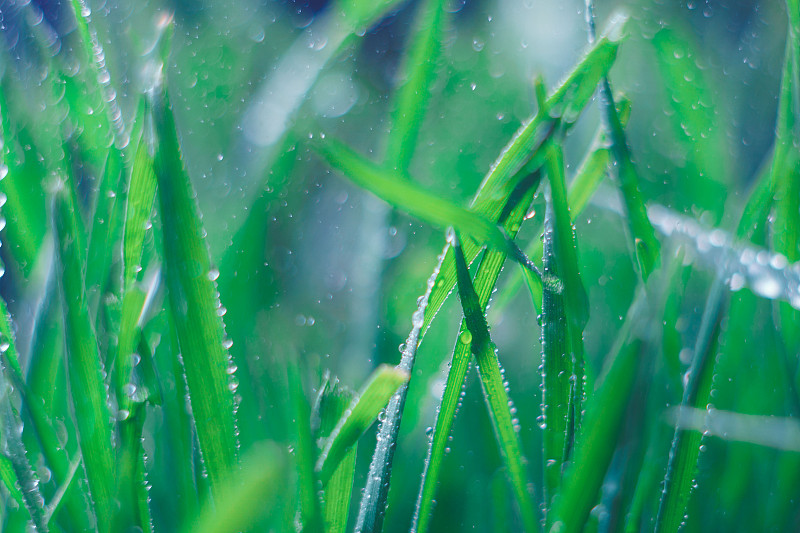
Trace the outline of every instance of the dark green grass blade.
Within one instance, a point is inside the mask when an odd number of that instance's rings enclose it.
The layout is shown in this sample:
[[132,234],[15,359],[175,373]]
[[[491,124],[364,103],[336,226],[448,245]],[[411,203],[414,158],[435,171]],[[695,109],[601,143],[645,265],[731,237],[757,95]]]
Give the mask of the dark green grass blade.
[[[436,418],[432,439],[429,446],[412,526],[412,531],[425,532],[429,526],[439,477],[465,379],[469,368],[471,341],[468,337],[466,323],[462,320],[455,346],[445,388]],[[500,252],[488,250],[480,262],[473,283],[473,287],[478,295],[481,308],[485,310],[506,257]],[[502,223],[511,236],[515,236],[525,215],[539,183],[540,173],[531,182],[531,186],[522,196],[518,204],[508,211],[508,216]],[[439,274],[434,272],[434,279]],[[448,245],[451,254],[453,249]]]
[[279,509],[281,495],[291,489],[289,482],[289,458],[273,443],[261,443],[252,447],[242,459],[242,467],[221,486],[215,503],[208,501],[199,514],[191,519],[182,530],[186,533],[233,533],[248,530],[255,525],[261,517],[270,517],[274,510]]
[[323,521],[314,466],[317,448],[312,439],[311,416],[309,405],[304,392],[302,384],[295,361],[291,360],[287,366],[287,372],[290,401],[291,415],[294,425],[292,438],[294,446],[295,466],[298,478],[299,503],[298,522],[297,526],[300,531],[314,532],[323,530]]
[[[502,211],[509,193],[529,172],[520,172],[530,160],[541,161],[542,155],[535,148],[540,147],[537,132],[544,124],[552,120],[551,115],[563,117],[565,130],[589,101],[599,80],[612,67],[622,36],[625,20],[617,19],[609,27],[605,35],[599,39],[546,101],[546,107],[540,110],[520,128],[498,157],[485,178],[471,205],[476,212],[493,221],[497,221]],[[448,250],[439,270],[439,275],[424,318],[423,335],[457,281],[452,251]],[[471,264],[481,248],[466,240],[462,244],[467,262]]]
[[[346,454],[331,476],[330,480],[324,490],[324,517],[326,533],[344,533],[348,521],[352,489],[354,484],[355,466],[357,447],[353,446]],[[326,379],[322,387],[314,410],[319,421],[319,438],[321,443],[325,442],[353,400],[353,393],[339,385],[337,380]]]
[[213,495],[217,498],[228,474],[237,466],[238,445],[234,401],[235,386],[228,370],[232,368],[228,352],[223,321],[218,311],[221,307],[217,293],[203,227],[190,180],[182,159],[174,118],[165,91],[154,97],[152,104],[156,136],[155,171],[158,185],[167,288],[174,325],[177,332],[199,444]]
[[33,525],[36,531],[44,532],[48,530],[44,506],[44,500],[39,489],[39,481],[32,468],[27,455],[27,451],[21,437],[22,422],[12,403],[9,374],[14,371],[9,369],[7,363],[16,366],[16,371],[19,371],[18,357],[11,325],[10,317],[4,300],[0,298],[0,349],[6,358],[0,367],[0,440],[4,453],[10,460],[17,481],[21,489],[21,494],[26,508],[30,514]]
[[408,381],[409,375],[405,370],[387,365],[381,365],[371,376],[339,421],[326,442],[319,456],[316,467],[323,485],[327,484],[336,469],[351,448],[369,427],[401,385]]
[[512,404],[505,386],[494,345],[490,338],[488,326],[477,294],[473,286],[469,271],[460,246],[456,240],[454,247],[458,279],[458,288],[467,328],[472,337],[471,349],[476,360],[485,397],[502,457],[509,475],[513,494],[517,503],[525,530],[532,532],[539,530],[537,512],[526,470],[526,462],[523,456],[521,443],[515,421],[511,411]]
[[543,419],[542,454],[543,460],[545,512],[549,505],[549,501],[557,491],[561,479],[562,465],[568,454],[568,433],[572,433],[570,426],[574,424],[574,419],[570,418],[571,378],[574,370],[568,350],[569,336],[563,294],[563,283],[559,277],[558,262],[556,258],[552,201],[547,194],[544,219],[543,282],[541,322],[542,362],[542,415]]
[[67,352],[67,371],[75,414],[80,446],[90,489],[99,531],[103,532],[110,531],[110,522],[114,507],[111,483],[115,469],[112,451],[111,418],[98,345],[90,315],[82,274],[84,270],[76,205],[69,189],[70,183],[65,183],[55,194],[54,216],[61,285]]
[[386,163],[400,172],[404,172],[408,170],[430,95],[430,91],[441,50],[441,36],[444,19],[443,0],[427,0],[418,7],[419,12],[415,19],[415,29],[409,37],[410,49],[404,61],[403,70],[405,78],[400,84],[394,97],[395,103],[391,119],[392,127],[389,133],[386,155]]
[[[670,452],[663,492],[656,521],[655,532],[677,532],[685,522],[689,498],[694,488],[701,442],[703,437],[702,433],[676,428],[675,434]],[[705,409],[709,403],[716,356],[717,343],[725,306],[723,294],[725,287],[721,279],[717,277],[709,293],[695,347],[695,356],[691,366],[681,405]]]
[[[318,145],[318,150],[328,163],[341,172],[359,186],[371,192],[391,205],[416,217],[431,223],[443,229],[452,226],[474,238],[481,245],[488,244],[514,257],[518,257],[518,249],[495,224],[473,212],[428,192],[393,172],[371,163],[354,152],[345,145],[335,140],[328,140]],[[547,133],[543,129],[540,143]]]

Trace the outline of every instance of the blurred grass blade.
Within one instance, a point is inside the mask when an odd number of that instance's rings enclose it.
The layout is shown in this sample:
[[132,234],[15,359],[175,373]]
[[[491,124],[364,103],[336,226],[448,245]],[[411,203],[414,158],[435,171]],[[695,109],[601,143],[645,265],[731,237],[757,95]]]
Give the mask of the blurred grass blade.
[[182,530],[186,533],[234,533],[252,529],[262,517],[269,517],[276,508],[281,495],[288,490],[289,458],[273,443],[261,443],[253,446],[242,459],[242,468],[224,482],[217,493],[218,497],[215,502],[207,501],[199,514],[189,521]]
[[119,442],[116,493],[119,505],[114,518],[114,531],[138,530],[147,531],[152,530],[147,493],[142,432],[145,418],[145,406],[143,402],[129,403],[130,412],[125,413],[126,418],[119,423]]
[[391,119],[392,127],[389,132],[386,159],[388,166],[402,173],[407,173],[430,96],[430,91],[441,50],[441,39],[444,17],[444,0],[426,0],[417,7],[418,13],[415,17],[414,29],[409,37],[410,49],[404,60],[403,71],[405,79],[401,80],[394,96],[394,106]]
[[319,456],[316,466],[323,486],[327,484],[333,474],[349,450],[374,421],[400,386],[407,382],[410,374],[400,368],[384,364],[376,369],[340,419],[328,438]]
[[68,183],[63,183],[55,193],[54,214],[61,287],[67,350],[67,368],[80,445],[98,526],[100,533],[110,531],[114,505],[111,483],[115,469],[112,446],[111,418],[98,345],[89,311],[82,272],[84,272],[77,217],[77,208]]
[[164,89],[153,97],[152,107],[156,137],[155,164],[163,238],[166,281],[173,321],[177,333],[199,444],[213,495],[218,498],[226,478],[237,465],[238,446],[234,399],[235,385],[218,295],[215,286],[216,273],[211,266],[205,235],[190,179],[183,162],[173,114]]
[[338,141],[329,139],[317,144],[319,152],[325,157],[326,161],[356,184],[401,210],[444,229],[452,225],[475,239],[480,245],[487,244],[518,258],[518,250],[514,245],[495,224],[477,214],[426,191],[403,177],[369,162]]
[[[462,320],[452,357],[445,387],[436,417],[432,438],[430,442],[411,530],[420,533],[426,532],[429,526],[435,501],[435,495],[445,453],[447,449],[452,428],[471,357],[471,340],[468,336],[466,322]],[[501,270],[506,258],[502,252],[487,249],[479,264],[473,283],[474,290],[478,296],[481,309],[485,310]],[[541,179],[541,173],[537,172],[526,182],[528,186],[520,196],[514,206],[508,204],[503,210],[507,217],[500,221],[512,237],[516,236]],[[453,257],[453,248],[448,244],[445,251]],[[432,278],[439,280],[439,272],[435,269]],[[434,284],[432,292],[439,286]],[[461,245],[466,246],[468,240]],[[440,264],[447,260],[443,259]]]
[[754,415],[749,415],[715,409],[711,410],[680,406],[671,408],[668,414],[669,420],[682,431],[691,431],[732,441],[740,441],[787,451],[800,452],[800,424],[795,418]]
[[39,488],[39,480],[34,472],[28,457],[28,453],[22,440],[22,422],[19,415],[12,405],[10,371],[6,363],[10,361],[18,367],[18,357],[11,325],[11,319],[4,299],[0,298],[0,350],[5,354],[5,360],[0,365],[0,447],[5,455],[9,458],[18,483],[25,506],[29,513],[35,530],[41,532],[49,531],[46,523],[44,501]]
[[[353,446],[346,454],[331,476],[330,480],[324,490],[324,498],[325,506],[324,511],[325,533],[344,533],[348,521],[352,489],[354,483],[357,447]],[[319,438],[322,443],[326,441],[353,400],[353,392],[339,385],[338,380],[326,378],[321,388],[314,410],[319,422]]]
[[298,530],[311,533],[318,532],[324,529],[314,465],[317,449],[312,437],[310,408],[306,399],[296,361],[293,357],[287,364],[287,372],[290,401],[291,417],[293,421],[292,441],[294,446],[295,466],[298,478],[299,504],[299,511],[297,515]]
[[457,240],[454,244],[459,294],[468,331],[471,335],[471,349],[477,363],[485,398],[490,414],[501,455],[506,466],[514,496],[518,506],[524,529],[530,532],[539,531],[539,524],[536,509],[526,471],[526,462],[524,458],[516,421],[511,411],[512,405],[497,358],[496,349],[490,338],[488,326],[478,297],[473,286],[469,271],[460,246]]
[[[677,532],[685,522],[689,499],[696,482],[697,466],[703,434],[693,431],[685,431],[677,426],[672,443],[655,528],[656,533],[669,532]],[[709,404],[721,321],[724,315],[725,303],[725,286],[721,278],[716,277],[708,296],[694,349],[694,356],[685,387],[681,406],[694,407],[706,409]]]
[[569,336],[567,319],[565,312],[563,283],[560,278],[554,240],[554,227],[552,201],[547,193],[544,219],[543,284],[541,322],[542,366],[542,446],[545,512],[549,506],[549,501],[556,492],[560,483],[563,463],[567,458],[570,447],[569,438],[573,433],[574,418],[570,416],[571,398],[572,394],[571,379],[574,370],[568,351]]

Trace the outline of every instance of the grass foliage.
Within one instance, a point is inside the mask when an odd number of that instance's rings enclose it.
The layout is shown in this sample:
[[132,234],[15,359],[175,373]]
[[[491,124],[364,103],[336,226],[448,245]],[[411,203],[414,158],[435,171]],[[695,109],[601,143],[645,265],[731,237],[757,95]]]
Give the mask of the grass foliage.
[[[561,56],[564,77],[550,90],[541,75],[532,82],[510,66],[480,2],[334,0],[310,21],[296,4],[260,6],[244,17],[232,5],[156,12],[146,3],[129,11],[131,31],[116,32],[115,9],[74,0],[58,8],[61,20],[35,2],[5,3],[0,73],[0,259],[0,519],[3,531],[194,532],[295,531],[332,533],[398,531],[638,532],[798,530],[800,487],[800,150],[800,2],[764,9],[787,37],[768,41],[775,56],[777,106],[750,93],[739,99],[777,117],[757,163],[742,171],[730,138],[742,125],[724,96],[721,57],[702,50],[673,8],[648,6],[604,15],[597,34],[593,2],[569,24],[586,26],[586,50]],[[627,62],[648,64],[655,81],[640,86]],[[229,14],[249,29],[236,35],[216,31]],[[389,45],[390,67],[377,66],[370,53]],[[254,59],[265,45],[277,59],[266,67]],[[266,33],[256,21],[282,12]]]

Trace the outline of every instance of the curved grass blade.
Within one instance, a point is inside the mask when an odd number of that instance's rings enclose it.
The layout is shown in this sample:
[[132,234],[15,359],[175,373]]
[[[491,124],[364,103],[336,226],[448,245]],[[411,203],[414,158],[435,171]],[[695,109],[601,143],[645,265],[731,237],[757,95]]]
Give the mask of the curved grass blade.
[[[670,532],[677,532],[685,522],[689,498],[694,488],[701,442],[704,435],[694,431],[686,431],[677,426],[669,456],[663,491],[656,520],[655,533]],[[691,366],[681,405],[705,409],[709,403],[715,364],[717,343],[725,306],[723,293],[725,289],[722,279],[717,277],[709,293],[695,347],[695,356]]]
[[[648,217],[638,184],[639,178],[631,157],[631,153],[613,96],[607,73],[599,82],[599,97],[603,122],[611,142],[610,149],[615,164],[610,166],[619,185],[626,209],[627,219],[633,241],[632,245],[642,279],[646,281],[649,275],[660,263],[660,245]],[[590,43],[595,39],[595,26],[593,0],[586,0]]]
[[287,490],[289,458],[272,443],[261,443],[253,446],[242,459],[242,467],[224,483],[218,492],[218,497],[214,503],[208,501],[202,509],[182,530],[187,533],[234,533],[250,529],[262,517],[269,517],[274,509],[277,509],[281,493]]
[[388,401],[398,389],[409,380],[409,373],[401,368],[383,364],[375,370],[345,412],[328,438],[320,454],[316,464],[316,468],[323,486],[327,484],[333,474],[349,450],[370,426],[381,411],[385,409]]
[[[411,530],[415,532],[423,533],[427,531],[435,501],[436,490],[444,458],[464,383],[469,368],[471,340],[468,336],[466,323],[462,320],[455,345],[444,391],[435,422],[433,435],[429,447]],[[474,278],[473,287],[478,296],[481,309],[485,310],[505,260],[505,255],[497,251],[487,250],[481,260]],[[508,216],[502,223],[511,236],[515,236],[523,220],[540,180],[540,173],[536,173],[516,206],[506,210]],[[448,253],[453,254],[453,250],[449,243],[446,248]],[[432,278],[438,279],[438,272],[434,271]],[[439,286],[434,284],[433,291]]]
[[410,50],[404,61],[403,70],[405,78],[400,84],[394,99],[395,103],[391,119],[392,127],[389,133],[386,155],[387,164],[402,173],[407,172],[414,150],[430,94],[429,88],[435,76],[435,71],[441,50],[441,38],[444,16],[444,0],[427,0],[418,7],[419,12],[415,18],[415,28],[409,38]]
[[[334,471],[324,491],[324,517],[326,533],[345,533],[349,514],[351,496],[355,472],[357,447],[353,446]],[[339,385],[338,380],[326,379],[321,388],[314,410],[319,422],[319,436],[322,443],[326,441],[353,400],[353,393]]]
[[44,532],[48,531],[43,498],[39,489],[39,481],[29,462],[26,449],[21,437],[22,422],[19,415],[12,406],[9,372],[15,372],[7,367],[6,362],[16,365],[18,372],[19,366],[10,318],[4,299],[0,298],[0,350],[5,354],[5,360],[0,366],[0,445],[11,462],[15,477],[21,489],[21,495],[26,508],[30,514],[33,526],[36,531]]
[[525,530],[530,532],[539,531],[539,524],[532,492],[532,485],[529,483],[517,426],[511,411],[511,401],[508,395],[493,342],[490,338],[488,326],[478,297],[473,286],[469,271],[460,246],[457,239],[454,244],[459,294],[468,331],[471,335],[471,349],[476,361],[485,397],[492,421],[501,455],[508,472],[513,494],[517,503]]
[[84,287],[82,251],[76,206],[68,182],[55,192],[54,212],[55,230],[57,241],[57,254],[62,274],[60,278],[67,350],[67,368],[80,445],[100,533],[110,531],[114,505],[110,480],[114,479],[115,464],[112,452],[111,415],[108,408],[102,364]]
[[[366,160],[338,141],[328,140],[317,145],[319,151],[326,161],[358,185],[399,209],[442,228],[452,226],[476,239],[479,244],[488,244],[523,262],[519,249],[496,225],[479,215],[426,191],[408,180]],[[540,137],[542,142],[548,133],[543,129]]]
[[154,167],[158,185],[159,207],[162,224],[166,282],[174,326],[177,332],[199,444],[213,495],[218,498],[226,478],[238,463],[238,448],[234,398],[235,385],[230,371],[231,365],[222,317],[218,312],[221,307],[217,293],[203,227],[189,177],[183,162],[174,119],[166,92],[162,87],[161,93],[153,96],[152,106],[156,139]]

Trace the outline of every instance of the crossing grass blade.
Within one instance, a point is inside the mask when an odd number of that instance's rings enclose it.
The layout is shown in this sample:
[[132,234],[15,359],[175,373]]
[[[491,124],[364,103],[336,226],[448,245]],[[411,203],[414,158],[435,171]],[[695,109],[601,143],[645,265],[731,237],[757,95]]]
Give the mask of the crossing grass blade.
[[203,227],[190,180],[182,158],[174,119],[166,91],[162,88],[161,94],[154,94],[152,105],[156,144],[154,166],[158,187],[159,209],[162,225],[166,284],[174,326],[177,333],[199,443],[213,497],[220,497],[225,480],[238,463],[238,447],[234,400],[235,386],[229,371],[232,367],[229,356],[218,296]]
[[491,340],[487,323],[477,294],[472,284],[472,280],[458,240],[454,244],[455,257],[458,277],[458,289],[467,329],[471,336],[471,349],[476,361],[486,401],[490,414],[501,454],[509,476],[513,493],[526,531],[534,532],[539,530],[537,513],[532,494],[532,486],[528,480],[525,461],[515,420],[511,412],[512,403],[509,397],[496,353],[496,348]]
[[389,365],[382,365],[375,370],[339,420],[323,447],[316,464],[316,468],[323,486],[327,485],[331,477],[350,449],[370,426],[400,386],[407,382],[410,375],[405,371]]
[[[471,358],[471,340],[465,335],[468,331],[465,321],[462,320],[455,345],[444,391],[434,425],[434,432],[429,446],[411,529],[412,531],[422,533],[428,530],[435,501],[435,496],[444,457],[454,420],[462,389],[465,382]],[[480,309],[485,310],[505,260],[504,253],[488,249],[480,262],[472,284],[479,299]],[[541,173],[536,173],[528,183],[528,187],[514,206],[506,206],[507,217],[500,222],[513,238],[517,233],[541,179]],[[449,253],[453,253],[452,247],[448,245]],[[434,285],[434,292],[439,285]]]
[[289,474],[290,461],[286,454],[273,443],[260,443],[252,447],[242,459],[242,468],[224,482],[218,493],[218,497],[214,503],[208,501],[199,514],[189,521],[182,529],[185,533],[235,533],[239,531],[249,530],[264,518],[274,518],[271,514],[274,509],[279,508],[281,494],[291,488]]
[[111,418],[98,345],[90,315],[82,273],[84,269],[77,208],[71,190],[71,182],[66,182],[55,192],[54,207],[54,217],[61,287],[67,350],[66,364],[80,445],[99,532],[110,532],[114,506],[111,482],[114,478],[115,466],[112,450]]
[[[345,455],[338,466],[334,471],[324,491],[323,497],[325,505],[324,510],[325,533],[345,533],[349,514],[351,496],[355,474],[357,446],[353,446]],[[328,439],[353,399],[353,393],[338,384],[338,380],[326,379],[321,388],[314,410],[319,422],[319,441],[323,443]]]

